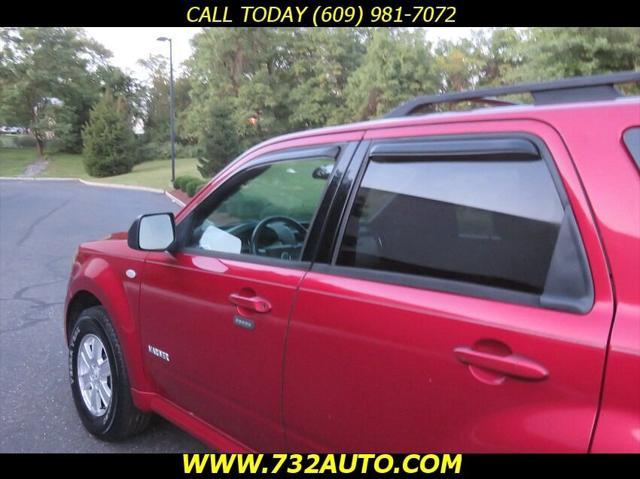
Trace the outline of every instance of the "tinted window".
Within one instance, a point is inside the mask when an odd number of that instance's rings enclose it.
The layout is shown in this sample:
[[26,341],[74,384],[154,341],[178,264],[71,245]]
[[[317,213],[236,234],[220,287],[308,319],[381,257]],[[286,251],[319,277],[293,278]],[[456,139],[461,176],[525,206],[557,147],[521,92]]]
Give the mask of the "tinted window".
[[253,168],[234,177],[213,194],[213,201],[206,200],[196,213],[196,218],[189,236],[188,246],[208,251],[258,255],[290,260],[298,260],[312,219],[319,204],[334,163],[334,158],[288,160]]
[[543,160],[524,160],[493,159],[484,155],[481,160],[472,157],[449,160],[414,156],[387,156],[380,158],[372,157],[369,162],[350,214],[337,261],[339,265],[455,280],[529,293],[542,294],[565,213],[549,170]]

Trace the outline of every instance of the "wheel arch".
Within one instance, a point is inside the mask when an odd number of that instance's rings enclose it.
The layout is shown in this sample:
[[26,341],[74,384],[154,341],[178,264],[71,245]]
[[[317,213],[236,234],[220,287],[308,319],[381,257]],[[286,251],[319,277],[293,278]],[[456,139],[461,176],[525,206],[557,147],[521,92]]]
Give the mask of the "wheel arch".
[[69,343],[72,327],[81,312],[93,306],[102,306],[102,304],[96,296],[87,290],[81,290],[76,292],[69,302],[66,313],[65,320],[65,337],[68,345]]

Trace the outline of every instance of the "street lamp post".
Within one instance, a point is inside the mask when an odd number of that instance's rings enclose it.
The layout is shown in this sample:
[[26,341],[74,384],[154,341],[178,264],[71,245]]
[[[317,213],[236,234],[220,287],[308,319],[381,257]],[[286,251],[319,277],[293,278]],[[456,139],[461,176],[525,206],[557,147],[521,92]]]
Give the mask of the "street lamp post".
[[170,74],[169,90],[170,98],[170,131],[171,153],[171,178],[172,186],[175,181],[175,162],[176,158],[175,143],[175,105],[174,88],[173,71],[172,48],[172,39],[167,37],[158,37],[158,41],[169,41],[169,52]]

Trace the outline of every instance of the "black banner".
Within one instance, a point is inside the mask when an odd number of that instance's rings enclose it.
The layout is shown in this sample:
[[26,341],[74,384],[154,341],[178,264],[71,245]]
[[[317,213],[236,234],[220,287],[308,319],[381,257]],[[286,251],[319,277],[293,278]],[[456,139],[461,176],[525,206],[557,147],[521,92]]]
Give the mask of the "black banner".
[[[524,473],[529,477],[543,477],[551,475],[555,477],[608,477],[617,472],[634,477],[640,466],[640,455],[483,455],[467,454],[459,455],[459,464],[456,454],[345,454],[298,454],[277,455],[266,454],[238,455],[233,454],[135,455],[110,454],[104,455],[87,454],[79,455],[57,454],[24,455],[4,454],[1,463],[6,475],[14,471],[27,472],[38,477],[46,477],[52,473],[64,472],[65,477],[85,477],[87,471],[97,471],[101,477],[119,477],[125,474],[140,474],[146,477],[178,479],[182,477],[208,479],[215,477],[263,477],[294,478],[312,475],[316,477],[359,477],[388,478],[396,476],[404,478],[432,476],[444,478],[481,478],[490,477],[494,479],[519,477]],[[310,470],[309,466],[313,463],[316,469],[327,463],[329,456],[338,465],[341,460],[344,455],[344,464],[351,465],[354,459],[361,464],[366,457],[368,466],[366,472],[359,470],[350,473]],[[247,469],[240,472],[235,464],[255,462],[259,457],[262,465],[255,473]],[[387,468],[389,463],[398,465],[407,464],[407,470],[398,472],[380,472],[380,467]],[[273,473],[273,469],[280,461],[280,456],[287,456],[279,471]],[[295,472],[288,470],[298,462],[299,457],[301,470]],[[203,465],[197,472],[193,464],[194,460]],[[227,472],[222,469],[221,463],[232,465]],[[449,463],[444,460],[445,456],[449,456]],[[212,464],[218,468],[213,473]]]
[[0,24],[8,26],[136,26],[235,27],[354,26],[419,27],[541,26],[632,26],[639,21],[632,2],[610,2],[599,4],[594,2],[541,0],[530,2],[518,2],[502,0],[321,0],[191,0],[139,1],[111,0],[107,2],[57,2],[53,1],[3,2]]

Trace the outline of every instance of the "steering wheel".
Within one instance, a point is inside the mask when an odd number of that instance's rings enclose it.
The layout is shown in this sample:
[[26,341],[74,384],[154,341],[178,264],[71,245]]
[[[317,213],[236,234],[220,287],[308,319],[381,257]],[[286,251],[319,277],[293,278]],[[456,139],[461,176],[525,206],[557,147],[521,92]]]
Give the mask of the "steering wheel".
[[[250,241],[251,254],[258,255],[276,257],[284,259],[291,259],[291,251],[301,246],[296,237],[289,227],[300,233],[303,237],[306,236],[307,230],[303,225],[294,219],[286,216],[270,216],[258,222],[253,230]],[[282,244],[263,247],[259,247],[260,241],[267,227],[277,235],[278,239]]]

